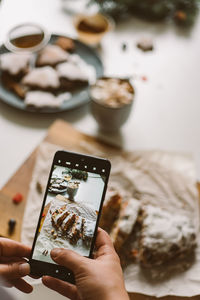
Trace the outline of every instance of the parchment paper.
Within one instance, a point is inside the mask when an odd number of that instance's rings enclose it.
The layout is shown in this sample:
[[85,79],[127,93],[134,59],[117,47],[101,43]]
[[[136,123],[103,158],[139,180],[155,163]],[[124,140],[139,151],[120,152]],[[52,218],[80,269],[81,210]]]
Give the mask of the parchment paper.
[[[112,166],[112,170],[110,180],[110,184],[116,187],[125,198],[132,196],[140,201],[153,203],[172,211],[183,212],[189,215],[194,222],[197,232],[199,232],[199,207],[198,196],[196,186],[195,170],[192,158],[188,155],[159,151],[144,151],[128,152],[117,150],[112,150],[106,147],[96,147],[81,141],[76,148],[68,148],[67,150],[80,152],[105,157],[111,160]],[[159,280],[150,280],[148,276],[143,272],[138,264],[129,264],[124,270],[125,283],[128,292],[137,293],[160,297],[168,295],[185,296],[194,296],[200,294],[200,245],[198,245],[194,262],[193,261],[187,270],[184,269],[179,272],[171,270],[170,277]],[[41,183],[44,191],[53,157],[55,151],[60,150],[60,146],[58,146],[44,142],[39,149],[35,166],[23,222],[22,235],[22,242],[31,245],[32,243],[43,199],[43,195],[39,194],[36,188],[37,180]]]

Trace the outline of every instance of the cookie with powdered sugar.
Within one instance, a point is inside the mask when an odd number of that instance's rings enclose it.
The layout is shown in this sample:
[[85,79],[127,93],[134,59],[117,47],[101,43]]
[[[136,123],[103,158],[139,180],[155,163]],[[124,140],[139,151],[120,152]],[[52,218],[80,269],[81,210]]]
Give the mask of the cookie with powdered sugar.
[[39,90],[51,92],[57,92],[55,91],[59,90],[60,84],[58,73],[51,67],[50,66],[46,66],[46,67],[37,68],[33,69],[23,78],[22,83],[30,88],[35,90]]
[[93,66],[86,63],[80,56],[76,54],[71,54],[68,61],[57,65],[56,69],[58,73],[60,80],[61,84],[61,88],[64,90],[71,90],[80,88],[86,86],[90,83],[93,83],[96,79],[96,72]]
[[32,54],[19,53],[21,54],[11,53],[5,53],[0,55],[0,67],[2,74],[2,76],[10,77],[15,80],[18,81],[28,72],[29,68],[29,64],[32,56],[30,55]]
[[67,61],[69,57],[69,54],[60,47],[56,45],[47,45],[46,47],[39,52],[36,62],[36,66],[40,67],[45,66],[51,66],[53,67],[60,63]]
[[25,96],[24,102],[26,106],[29,106],[34,107],[39,109],[43,107],[58,108],[60,107],[64,100],[64,98],[62,99],[61,97],[53,95],[53,94],[48,92],[40,91],[34,90],[36,91],[28,91]]
[[75,49],[75,45],[74,41],[70,38],[66,37],[62,37],[62,36],[60,37],[56,40],[55,45],[59,46],[59,47],[68,52],[73,52]]
[[64,62],[66,63],[59,64],[56,69],[58,72],[58,73],[60,80],[62,90],[71,90],[83,87],[84,86],[88,85],[88,78],[87,73],[81,70],[81,68],[77,65],[71,62]]

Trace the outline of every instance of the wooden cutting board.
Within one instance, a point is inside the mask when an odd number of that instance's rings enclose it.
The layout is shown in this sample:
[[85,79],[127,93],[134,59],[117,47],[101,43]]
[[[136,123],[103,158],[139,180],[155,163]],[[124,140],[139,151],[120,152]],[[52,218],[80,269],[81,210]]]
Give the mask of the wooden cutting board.
[[[0,236],[8,237],[18,241],[20,241],[20,236],[23,218],[24,211],[26,204],[26,200],[28,195],[29,187],[36,158],[37,150],[39,145],[5,185],[0,192]],[[43,140],[61,146],[61,148],[67,148],[68,145],[76,145],[78,141],[83,140],[91,143],[92,144],[98,144],[100,148],[99,142],[96,138],[85,135],[76,130],[69,124],[61,120],[56,120],[48,130],[47,135]],[[8,228],[8,222],[10,218],[14,218],[17,222],[15,232],[11,235],[9,235]],[[13,203],[12,198],[17,193],[22,194],[24,199],[21,203],[17,205]]]
[[[20,241],[20,236],[25,206],[33,171],[38,146],[12,177],[10,179],[0,191],[0,236],[8,237],[15,240]],[[89,142],[94,145],[98,145],[100,148],[100,142],[97,138],[85,135],[76,130],[69,124],[61,120],[56,120],[52,125],[48,131],[47,136],[43,139],[46,141],[60,146],[66,148],[69,144],[73,146],[77,144],[77,141],[83,140]],[[10,236],[8,229],[8,222],[10,218],[14,218],[17,222],[16,227],[14,233]],[[138,294],[131,294],[129,298],[136,300],[145,300],[156,299],[155,297],[151,297]],[[21,193],[23,196],[23,201],[17,205],[13,203],[12,198],[17,193]],[[179,300],[177,299],[185,300],[189,298],[181,297],[168,297],[161,298],[164,300]],[[189,299],[199,300],[200,296],[196,296]],[[200,184],[197,184],[199,190],[200,192]]]

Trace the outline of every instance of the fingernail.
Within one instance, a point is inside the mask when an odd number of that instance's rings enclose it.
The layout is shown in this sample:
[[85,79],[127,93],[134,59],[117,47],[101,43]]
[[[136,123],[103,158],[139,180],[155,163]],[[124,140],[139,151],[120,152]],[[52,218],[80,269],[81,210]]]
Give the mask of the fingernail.
[[51,250],[51,256],[55,256],[54,257],[60,254],[62,250],[58,248]]
[[24,276],[29,274],[30,272],[30,265],[27,263],[23,263],[19,265],[19,271],[21,276]]

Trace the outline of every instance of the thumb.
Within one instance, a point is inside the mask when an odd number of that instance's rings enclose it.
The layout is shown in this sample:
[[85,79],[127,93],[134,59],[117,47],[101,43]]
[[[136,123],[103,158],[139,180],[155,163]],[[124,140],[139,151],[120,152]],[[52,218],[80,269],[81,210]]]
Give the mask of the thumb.
[[87,261],[87,258],[84,257],[71,250],[69,250],[61,248],[56,248],[51,251],[51,256],[54,261],[58,264],[63,266],[71,270],[72,271],[76,274],[80,266],[81,265]]

